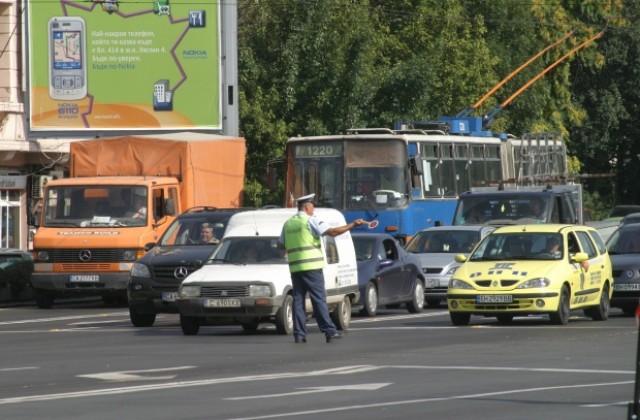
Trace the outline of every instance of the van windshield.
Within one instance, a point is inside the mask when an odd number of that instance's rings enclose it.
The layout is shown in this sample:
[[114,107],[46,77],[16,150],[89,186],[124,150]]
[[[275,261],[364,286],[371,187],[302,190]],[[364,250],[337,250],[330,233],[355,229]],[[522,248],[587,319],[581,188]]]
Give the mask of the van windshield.
[[285,251],[278,249],[278,237],[232,237],[223,239],[216,251],[208,262],[208,264],[215,264],[225,262],[240,264],[286,264]]

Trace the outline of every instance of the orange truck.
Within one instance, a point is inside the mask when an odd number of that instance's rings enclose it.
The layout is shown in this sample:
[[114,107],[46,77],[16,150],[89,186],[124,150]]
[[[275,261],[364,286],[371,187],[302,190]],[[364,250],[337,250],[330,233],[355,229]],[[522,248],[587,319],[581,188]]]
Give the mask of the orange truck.
[[101,296],[105,303],[125,303],[129,275],[132,264],[145,253],[145,245],[156,241],[177,215],[191,207],[204,206],[231,208],[240,206],[244,181],[246,146],[244,138],[198,133],[176,133],[171,134],[128,136],[71,142],[70,147],[70,177],[51,181],[44,187],[43,202],[40,220],[34,238],[34,271],[30,280],[38,308],[51,308],[56,297],[92,295]]

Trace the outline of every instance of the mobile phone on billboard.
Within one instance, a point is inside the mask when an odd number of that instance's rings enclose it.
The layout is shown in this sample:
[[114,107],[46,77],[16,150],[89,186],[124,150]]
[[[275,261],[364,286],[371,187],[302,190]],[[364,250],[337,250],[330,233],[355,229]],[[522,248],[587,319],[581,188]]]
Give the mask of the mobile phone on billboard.
[[87,96],[86,35],[84,18],[71,16],[51,17],[48,23],[49,51],[49,85],[50,97],[55,100],[78,100]]

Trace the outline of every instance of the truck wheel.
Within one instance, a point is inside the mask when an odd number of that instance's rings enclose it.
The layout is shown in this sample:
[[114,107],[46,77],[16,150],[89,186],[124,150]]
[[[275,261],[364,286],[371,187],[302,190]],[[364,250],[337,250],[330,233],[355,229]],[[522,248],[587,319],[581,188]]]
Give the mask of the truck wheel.
[[377,312],[378,302],[378,295],[376,286],[373,282],[369,282],[366,287],[364,297],[364,306],[361,311],[361,314],[365,316],[371,317],[375,316]]
[[156,313],[141,313],[134,307],[129,307],[129,312],[131,323],[136,327],[150,327],[154,324],[156,317]]
[[53,292],[51,292],[41,289],[34,288],[34,297],[38,308],[43,309],[50,309],[52,306],[55,298]]
[[181,328],[184,335],[195,335],[199,332],[200,323],[199,318],[190,316],[185,316],[181,314],[180,319]]
[[275,323],[277,332],[282,335],[291,335],[293,332],[293,297],[289,294],[287,294],[284,300],[282,307],[278,311],[275,318]]
[[349,296],[345,295],[343,299],[330,314],[332,320],[336,326],[337,330],[347,330],[350,323],[351,315],[351,302]]
[[407,310],[411,313],[419,313],[423,310],[424,304],[424,287],[422,282],[420,279],[416,278],[414,283],[412,300],[406,303]]

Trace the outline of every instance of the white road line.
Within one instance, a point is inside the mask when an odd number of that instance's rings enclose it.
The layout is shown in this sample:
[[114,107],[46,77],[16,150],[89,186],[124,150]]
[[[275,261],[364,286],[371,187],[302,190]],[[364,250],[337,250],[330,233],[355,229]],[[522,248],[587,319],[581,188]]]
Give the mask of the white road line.
[[29,367],[24,367],[6,368],[0,368],[0,372],[18,371],[27,370],[32,370],[39,369],[41,368],[37,367],[27,366]]
[[94,315],[81,315],[61,317],[49,318],[31,319],[10,321],[6,321],[0,322],[0,325],[13,325],[30,323],[47,322],[61,321],[81,319],[94,318],[101,318],[117,316],[128,316],[128,312],[119,312],[117,313],[106,313]]
[[576,388],[595,387],[611,386],[626,385],[634,381],[624,381],[626,382],[598,383],[544,387],[510,390],[476,394],[461,395],[448,397],[439,397],[408,400],[379,403],[337,407],[325,409],[313,410],[274,414],[261,416],[227,419],[230,420],[257,420],[273,418],[290,417],[297,417],[312,414],[339,412],[393,406],[411,404],[419,404],[429,402],[446,401],[489,397],[513,394]]

